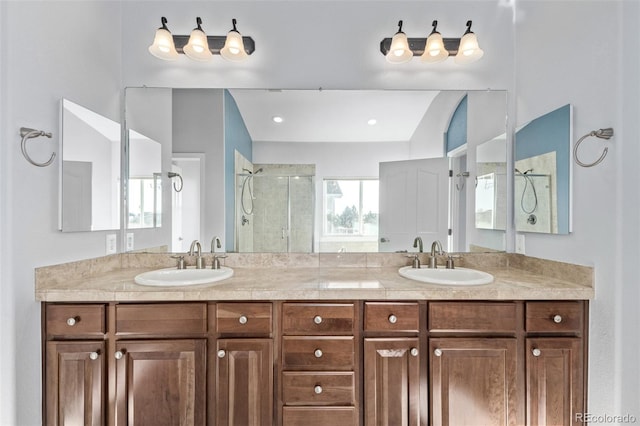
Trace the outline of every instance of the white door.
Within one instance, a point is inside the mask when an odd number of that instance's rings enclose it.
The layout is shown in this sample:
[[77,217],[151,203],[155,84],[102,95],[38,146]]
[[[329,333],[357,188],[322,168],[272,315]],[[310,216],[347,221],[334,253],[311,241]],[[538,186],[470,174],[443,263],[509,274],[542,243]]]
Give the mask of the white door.
[[404,251],[418,251],[412,247],[414,239],[419,236],[423,240],[425,252],[430,250],[432,241],[438,240],[442,243],[443,249],[448,250],[447,244],[448,236],[449,170],[447,158],[412,160],[380,163],[379,170],[380,188],[379,251],[384,252]]

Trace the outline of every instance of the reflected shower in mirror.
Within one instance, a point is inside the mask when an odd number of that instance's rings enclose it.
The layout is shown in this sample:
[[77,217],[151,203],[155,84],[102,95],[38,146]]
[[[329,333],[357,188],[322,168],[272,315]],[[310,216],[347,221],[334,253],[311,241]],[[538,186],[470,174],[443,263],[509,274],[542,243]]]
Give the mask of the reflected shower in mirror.
[[62,232],[111,230],[120,229],[121,175],[121,129],[120,124],[66,99],[62,99],[61,106],[62,139],[61,143],[62,161],[60,169],[60,216],[59,226]]
[[570,156],[572,133],[572,105],[566,105],[533,120],[517,130],[515,138],[514,203],[514,215],[516,231],[525,232],[560,234],[568,234],[571,230],[571,182],[572,162]]

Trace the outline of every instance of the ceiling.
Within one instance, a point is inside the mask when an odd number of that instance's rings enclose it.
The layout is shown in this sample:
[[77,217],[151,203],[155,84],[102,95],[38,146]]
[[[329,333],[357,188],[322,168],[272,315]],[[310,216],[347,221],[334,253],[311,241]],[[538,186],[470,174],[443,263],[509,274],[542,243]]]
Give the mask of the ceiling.
[[[235,100],[253,142],[382,142],[409,141],[433,100],[438,95],[439,91],[397,90],[277,90],[232,89],[228,90]],[[282,117],[282,123],[275,123],[272,118],[276,116]],[[376,119],[375,125],[367,124],[371,119]]]

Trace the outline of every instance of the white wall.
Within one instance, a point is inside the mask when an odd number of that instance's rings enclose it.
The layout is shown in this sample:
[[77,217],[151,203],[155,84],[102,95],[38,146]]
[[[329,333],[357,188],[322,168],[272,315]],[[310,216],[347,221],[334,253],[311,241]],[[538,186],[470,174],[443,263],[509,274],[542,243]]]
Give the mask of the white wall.
[[[57,163],[43,170],[29,165],[19,153],[18,128],[25,125],[55,132],[53,143],[33,144],[33,157],[47,159],[51,145],[57,146],[58,100],[65,95],[104,115],[118,120],[123,86],[136,86],[375,89],[509,89],[510,115],[520,123],[568,102],[574,104],[576,137],[598,127],[614,126],[617,135],[608,143],[610,154],[596,169],[575,169],[574,194],[574,234],[567,236],[527,235],[526,254],[596,266],[596,296],[591,309],[589,412],[604,414],[621,414],[638,409],[638,287],[637,283],[639,190],[637,184],[638,134],[638,54],[640,47],[635,26],[640,15],[635,1],[443,1],[226,1],[204,2],[107,1],[75,2],[44,1],[0,2],[0,103],[1,143],[0,214],[1,340],[5,349],[0,354],[0,425],[28,425],[41,423],[39,308],[33,297],[33,267],[103,255],[104,233],[60,234],[57,230]],[[176,64],[159,61],[146,52],[162,16],[167,16],[172,32],[184,35],[193,28],[196,15],[202,17],[205,31],[220,35],[228,31],[232,17],[238,18],[238,30],[255,38],[257,51],[245,64],[230,64],[216,58],[208,64],[190,62],[182,57]],[[482,61],[462,68],[450,62],[428,66],[416,61],[396,67],[386,63],[377,48],[380,40],[395,33],[397,20],[404,19],[408,36],[425,36],[435,18],[444,37],[460,36],[469,17],[486,53]],[[598,155],[602,141],[585,142],[583,156]]]
[[121,68],[121,3],[109,1],[99,2],[1,1],[0,6],[0,33],[2,62],[1,75],[2,101],[0,115],[2,119],[0,153],[2,160],[0,183],[1,216],[0,233],[2,237],[0,318],[3,349],[0,353],[0,425],[33,425],[41,423],[41,381],[40,306],[34,300],[34,267],[105,255],[105,232],[83,233],[62,233],[58,231],[58,157],[50,167],[40,168],[30,165],[20,153],[19,127],[26,126],[53,132],[53,139],[39,138],[29,142],[30,155],[37,160],[48,159],[52,149],[58,151],[60,133],[59,124],[60,99],[66,97],[113,120],[120,121],[122,83]]

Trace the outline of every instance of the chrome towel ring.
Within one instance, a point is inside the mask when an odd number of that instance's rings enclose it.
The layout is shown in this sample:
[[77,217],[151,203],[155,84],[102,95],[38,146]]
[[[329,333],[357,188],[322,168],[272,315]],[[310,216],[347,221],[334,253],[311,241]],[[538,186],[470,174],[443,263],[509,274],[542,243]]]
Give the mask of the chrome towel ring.
[[601,155],[598,159],[591,163],[584,163],[578,159],[577,151],[581,142],[588,137],[593,136],[603,139],[607,140],[611,138],[614,134],[613,128],[605,128],[603,129],[595,130],[590,132],[579,139],[574,146],[573,151],[573,155],[575,162],[579,165],[583,167],[592,167],[598,164],[603,161],[606,156],[609,148],[605,147]]
[[44,136],[48,138],[52,138],[52,133],[48,133],[40,130],[30,129],[32,128],[20,127],[20,134],[22,138],[21,145],[22,154],[26,158],[29,163],[38,167],[45,167],[50,165],[53,161],[56,155],[55,151],[52,153],[50,159],[43,163],[38,163],[31,159],[27,152],[26,147],[26,141],[29,139]]

